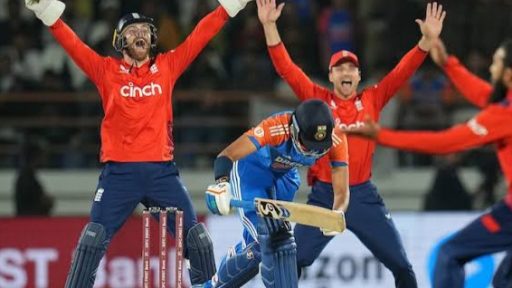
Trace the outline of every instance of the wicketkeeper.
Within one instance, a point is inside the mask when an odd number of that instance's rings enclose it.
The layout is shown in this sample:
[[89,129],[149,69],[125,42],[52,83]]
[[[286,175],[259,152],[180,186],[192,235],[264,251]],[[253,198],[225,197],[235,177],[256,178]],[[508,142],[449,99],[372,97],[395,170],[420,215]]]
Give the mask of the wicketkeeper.
[[[113,35],[113,46],[122,55],[121,59],[100,56],[79,39],[60,17],[65,9],[65,4],[57,0],[25,0],[26,6],[47,26],[55,38],[75,62],[97,87],[105,115],[101,124],[101,161],[104,165],[92,204],[90,222],[84,228],[75,251],[65,287],[82,288],[93,286],[98,266],[112,238],[140,202],[145,206],[178,207],[184,211],[185,257],[189,259],[191,284],[203,283],[212,277],[216,271],[211,240],[204,225],[199,224],[190,197],[180,179],[173,157],[174,146],[172,132],[173,124],[172,91],[176,81],[211,39],[220,31],[230,16],[235,16],[251,0],[219,0],[221,6],[203,18],[184,42],[175,49],[161,54],[154,54],[157,42],[157,31],[152,19],[137,13],[130,13],[120,19]],[[174,234],[175,227],[169,224],[169,232]],[[168,219],[169,223],[173,223],[174,219]],[[134,247],[140,243],[136,240]]]

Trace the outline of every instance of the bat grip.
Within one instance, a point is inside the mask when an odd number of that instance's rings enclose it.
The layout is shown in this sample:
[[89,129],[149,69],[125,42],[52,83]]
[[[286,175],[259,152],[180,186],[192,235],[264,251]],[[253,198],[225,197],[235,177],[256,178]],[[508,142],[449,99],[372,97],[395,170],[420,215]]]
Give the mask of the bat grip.
[[255,210],[254,202],[252,201],[247,201],[236,199],[231,199],[230,204],[233,207],[241,208],[249,210]]

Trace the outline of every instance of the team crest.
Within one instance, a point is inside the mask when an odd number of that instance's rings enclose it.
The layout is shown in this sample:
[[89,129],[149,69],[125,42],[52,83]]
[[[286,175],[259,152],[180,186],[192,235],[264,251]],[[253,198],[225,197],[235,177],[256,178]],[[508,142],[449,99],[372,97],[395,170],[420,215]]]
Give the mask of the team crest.
[[260,138],[264,136],[264,129],[258,126],[258,127],[255,128],[254,131],[255,136],[260,137]]
[[129,69],[124,67],[125,66],[121,65],[118,67],[120,68],[119,72],[122,74],[129,74]]
[[318,127],[317,125],[317,130],[314,136],[315,140],[320,141],[324,140],[326,138],[327,134],[327,126],[325,125],[319,125]]
[[152,74],[156,74],[158,71],[158,66],[157,68],[156,64],[154,64],[150,67],[150,71]]

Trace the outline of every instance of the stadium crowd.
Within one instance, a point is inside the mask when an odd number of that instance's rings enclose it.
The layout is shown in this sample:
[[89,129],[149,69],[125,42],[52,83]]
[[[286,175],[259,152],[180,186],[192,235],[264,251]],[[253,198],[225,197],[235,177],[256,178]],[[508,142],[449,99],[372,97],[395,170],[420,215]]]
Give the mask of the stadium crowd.
[[[338,0],[289,0],[278,25],[283,34],[283,40],[295,62],[318,82],[328,84],[326,75],[329,57],[334,52],[342,49],[353,50],[360,57],[363,86],[376,83],[415,43],[419,33],[413,19],[420,18],[425,1],[416,0],[368,1]],[[82,94],[74,92],[94,91],[94,86],[72,62],[40,22],[23,7],[22,0],[0,0],[0,22],[4,30],[0,41],[0,95],[16,95],[27,92],[36,93],[54,92],[69,93],[78,99]],[[274,71],[266,48],[263,31],[257,17],[256,5],[250,5],[240,16],[233,19],[191,66],[177,84],[176,91],[195,90],[265,92],[292,101],[291,91]],[[102,55],[118,56],[112,46],[112,32],[120,16],[133,11],[138,11],[156,20],[159,32],[158,49],[164,51],[177,46],[200,19],[215,7],[217,1],[195,0],[186,1],[170,0],[162,1],[68,0],[64,18],[83,40]],[[510,34],[512,0],[463,0],[443,3],[449,13],[442,36],[450,53],[457,56],[470,70],[485,79],[489,77],[487,68],[495,47]],[[473,112],[471,106],[459,96],[442,72],[431,60],[427,60],[400,93],[383,122],[388,126],[406,129],[440,129],[469,118]],[[89,145],[95,152],[99,141],[98,126],[61,128],[45,126],[17,128],[4,123],[0,128],[0,143],[19,143],[21,138],[37,136],[47,146],[60,145],[61,153],[47,158],[44,165],[50,167],[93,167],[97,165],[97,154],[85,153],[83,147]],[[99,102],[78,100],[61,103],[41,103],[0,101],[0,114],[3,119],[40,116],[44,119],[53,115],[80,117],[102,117]],[[207,154],[207,161],[198,161],[192,153],[180,153],[180,144],[201,143],[227,143],[247,127],[229,128],[192,129],[176,127],[177,156],[179,165],[191,167],[209,166],[216,151]],[[176,119],[208,114],[226,118],[247,113],[247,103],[224,103],[206,95],[200,102],[175,102]],[[428,166],[437,163],[433,157],[397,152],[399,166]],[[493,156],[484,149],[464,155],[457,163],[474,163],[474,154],[490,158],[483,169],[495,166]],[[19,160],[6,153],[0,159],[1,167],[13,167]]]

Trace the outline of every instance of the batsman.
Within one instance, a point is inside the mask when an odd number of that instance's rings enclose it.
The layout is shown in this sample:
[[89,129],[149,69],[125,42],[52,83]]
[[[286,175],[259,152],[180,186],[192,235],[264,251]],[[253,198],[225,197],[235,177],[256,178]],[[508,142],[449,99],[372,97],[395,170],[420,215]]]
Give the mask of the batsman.
[[[313,165],[318,159],[325,155],[329,158],[332,169],[334,200],[331,209],[335,211],[343,218],[348,205],[349,193],[348,184],[348,154],[346,137],[339,128],[335,128],[333,117],[329,108],[322,100],[306,100],[298,106],[294,112],[282,112],[268,118],[236,140],[221,152],[214,162],[214,171],[216,184],[209,186],[206,192],[206,200],[209,211],[223,216],[229,214],[232,196],[237,200],[250,201],[257,197],[262,198],[292,201],[300,185],[300,176],[296,167]],[[217,287],[228,288],[240,287],[260,272],[262,277],[264,286],[268,288],[297,287],[296,246],[289,222],[265,217],[259,217],[253,209],[238,208],[238,213],[243,226],[243,240],[234,247],[222,260],[217,274],[202,287]],[[323,230],[324,235],[333,235],[339,232]]]
[[[65,9],[65,4],[57,0],[26,0],[25,5],[43,22],[66,52],[97,87],[104,112],[104,117],[101,124],[101,146],[100,161],[104,164],[94,198],[89,223],[84,227],[75,251],[65,287],[82,288],[93,287],[97,269],[110,241],[139,203],[155,207],[177,207],[184,211],[185,256],[189,261],[191,284],[203,283],[212,277],[216,271],[211,240],[204,225],[199,224],[188,193],[180,179],[173,157],[174,148],[172,130],[173,125],[172,96],[173,87],[180,76],[206,45],[221,29],[230,17],[235,16],[251,0],[219,0],[221,6],[203,18],[183,43],[173,50],[156,55],[157,32],[152,19],[137,13],[130,13],[120,19],[113,35],[113,46],[122,55],[120,59],[100,56],[81,41],[66,23],[60,18]],[[176,227],[170,225],[168,231],[173,234]]]

